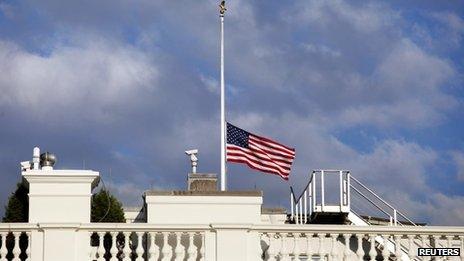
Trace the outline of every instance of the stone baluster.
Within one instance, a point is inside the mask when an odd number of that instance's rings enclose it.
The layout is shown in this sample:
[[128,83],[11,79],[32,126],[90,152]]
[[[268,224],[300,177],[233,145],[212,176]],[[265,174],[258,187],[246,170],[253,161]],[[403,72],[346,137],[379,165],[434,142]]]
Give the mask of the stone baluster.
[[313,255],[313,251],[314,253],[312,246],[311,247],[311,242],[313,235],[312,233],[306,233],[306,251],[305,251],[309,261],[310,260],[311,260]]
[[344,253],[343,251],[344,256],[344,260],[351,260],[351,253],[352,253],[350,249],[350,239],[352,235],[350,234],[343,234],[345,244]]
[[[420,235],[421,243],[421,247],[423,248],[427,248],[428,246],[426,241],[428,237],[427,235]],[[422,260],[428,260],[431,258],[427,257],[425,257],[425,256],[420,259]]]
[[110,261],[118,261],[117,255],[118,253],[117,242],[117,238],[118,232],[110,232],[111,238],[111,245],[110,252],[111,256]]
[[381,254],[382,254],[383,260],[389,260],[390,252],[388,249],[387,244],[388,246],[389,239],[389,235],[382,235],[383,242],[383,246]]
[[27,261],[31,260],[31,232],[26,232],[26,237],[28,242],[25,252],[26,256],[25,261]]
[[137,255],[136,261],[144,261],[143,255],[144,253],[143,242],[143,238],[145,233],[143,232],[136,232],[137,238],[136,256]]
[[206,234],[204,233],[200,233],[201,240],[202,242],[200,250],[200,261],[204,261],[205,259],[205,240]]
[[287,234],[283,233],[279,235],[281,235],[281,244],[280,259],[278,260],[285,261],[290,261],[290,257],[288,248],[286,242],[287,244]]
[[6,247],[6,241],[8,233],[0,233],[2,242],[0,249],[0,261],[7,261],[6,256],[8,252],[8,251]]
[[424,248],[428,247],[426,241],[426,239],[429,237],[426,235],[420,235],[421,241],[421,247]]
[[452,248],[453,247],[452,242],[452,241],[454,238],[454,236],[448,236],[450,235],[446,236],[447,243],[447,247],[450,248]]
[[[90,244],[90,247],[88,248],[88,252],[87,254],[90,260],[92,260],[92,261],[97,259],[96,255],[97,255],[95,248]],[[92,242],[92,237],[94,233],[92,232],[88,232],[88,237],[90,238],[90,242]],[[0,261],[4,261],[2,260],[0,260]]]
[[20,257],[21,251],[19,244],[19,240],[21,233],[22,232],[13,232],[14,240],[14,247],[12,253],[13,251],[13,261],[21,261],[19,255]]
[[324,246],[324,240],[326,235],[322,233],[321,233],[317,235],[319,239],[319,244],[318,253],[321,259],[324,259],[325,255]]
[[131,232],[124,232],[124,243],[123,254],[124,256],[123,261],[131,261],[131,256],[130,256],[132,251],[130,247],[130,238]]
[[268,244],[269,246],[266,252],[267,252],[267,260],[270,261],[276,261],[276,254],[277,254],[275,250],[275,242],[274,238],[275,234],[272,233],[268,233]]
[[460,242],[460,249],[461,261],[464,261],[464,236],[459,236]]
[[[446,236],[447,246],[445,247],[450,248],[452,248],[453,247],[452,242],[452,241],[454,238],[454,236]],[[445,260],[451,260],[451,258],[449,257]],[[463,254],[462,252],[461,255]]]
[[99,245],[98,243],[97,253],[96,255],[97,261],[105,261],[104,254],[105,254],[104,241],[104,237],[105,233],[101,232],[97,232],[98,239]]
[[194,244],[194,239],[195,233],[193,232],[189,232],[188,235],[189,238],[188,243],[189,244],[187,249],[187,253],[188,257],[187,261],[196,261],[197,259],[198,254],[197,253],[197,249]]
[[266,254],[267,248],[263,249],[262,245],[261,244],[262,241],[265,241],[265,238],[267,238],[267,234],[263,233],[258,233],[258,239],[256,243],[257,243],[257,246],[256,246],[259,251],[256,253],[259,255],[255,257],[259,260],[262,260],[264,255],[264,260],[266,258]]
[[[437,248],[441,248],[442,246],[440,244],[440,236],[434,235],[430,237],[434,240],[432,240],[431,247]],[[439,257],[435,257],[435,260],[443,260],[443,258]]]
[[411,260],[416,257],[416,252],[414,240],[416,236],[414,235],[407,235],[408,239],[408,252],[407,254],[410,260]]
[[440,241],[440,236],[434,235],[432,236],[433,240],[433,246],[431,247],[437,248],[441,248]]
[[176,261],[180,261],[184,260],[185,254],[185,250],[181,243],[182,235],[184,233],[180,232],[176,232],[175,234],[176,240],[176,246],[174,252],[175,250],[175,259]]
[[293,255],[295,260],[299,260],[301,252],[300,250],[299,243],[300,234],[299,233],[295,233],[293,234],[294,238],[293,238],[294,240],[292,253]]
[[394,235],[395,251],[395,258],[396,256],[397,260],[401,260],[402,253],[401,246],[401,241],[402,235]]
[[376,248],[375,244],[376,246],[376,242],[375,240],[376,236],[371,234],[370,236],[369,234],[370,246],[370,250],[369,252],[370,260],[374,260],[375,261],[377,254]]
[[169,244],[168,241],[170,232],[162,232],[163,238],[163,246],[161,251],[162,253],[162,261],[170,261],[172,256],[172,249]]
[[159,248],[156,244],[156,237],[157,233],[155,232],[151,232],[147,234],[148,239],[150,243],[148,251],[148,260],[151,261],[158,261],[160,254]]
[[359,261],[363,261],[364,259],[364,254],[365,256],[364,250],[362,244],[364,235],[362,234],[356,234],[357,242],[357,247],[356,256],[357,256]]
[[332,260],[334,261],[339,260],[339,256],[338,254],[339,252],[337,248],[337,239],[339,236],[339,234],[337,234],[333,233],[335,234],[330,234],[331,240],[332,238],[332,243],[330,255],[331,259]]

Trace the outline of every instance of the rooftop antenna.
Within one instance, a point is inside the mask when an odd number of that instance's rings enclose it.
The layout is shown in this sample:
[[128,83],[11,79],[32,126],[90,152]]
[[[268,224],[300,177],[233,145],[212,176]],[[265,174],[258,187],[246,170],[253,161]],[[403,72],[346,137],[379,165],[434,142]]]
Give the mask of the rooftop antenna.
[[192,172],[194,175],[197,171],[198,157],[197,158],[198,149],[192,149],[194,150],[189,150],[185,151],[186,154],[190,156],[191,165],[192,167]]

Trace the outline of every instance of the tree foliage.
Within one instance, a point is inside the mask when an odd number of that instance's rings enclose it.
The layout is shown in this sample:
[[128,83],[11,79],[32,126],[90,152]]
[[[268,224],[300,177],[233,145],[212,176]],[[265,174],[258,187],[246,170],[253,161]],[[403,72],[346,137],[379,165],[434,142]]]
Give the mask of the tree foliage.
[[5,214],[1,222],[28,222],[28,218],[29,204],[28,196],[29,190],[24,180],[21,182],[17,183],[17,187],[15,191],[11,195],[5,208]]
[[101,190],[92,196],[91,217],[91,222],[101,222],[124,223],[125,221],[124,212],[120,201],[105,189],[101,189]]

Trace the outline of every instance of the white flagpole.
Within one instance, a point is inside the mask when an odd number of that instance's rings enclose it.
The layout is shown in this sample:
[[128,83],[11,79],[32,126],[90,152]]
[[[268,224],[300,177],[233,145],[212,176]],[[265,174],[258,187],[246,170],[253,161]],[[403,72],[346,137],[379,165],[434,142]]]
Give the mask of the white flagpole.
[[226,168],[226,130],[225,107],[225,93],[224,70],[224,15],[226,10],[225,7],[225,1],[222,1],[220,5],[220,35],[221,33],[220,40],[220,71],[220,77],[221,99],[221,191],[225,191],[227,189]]

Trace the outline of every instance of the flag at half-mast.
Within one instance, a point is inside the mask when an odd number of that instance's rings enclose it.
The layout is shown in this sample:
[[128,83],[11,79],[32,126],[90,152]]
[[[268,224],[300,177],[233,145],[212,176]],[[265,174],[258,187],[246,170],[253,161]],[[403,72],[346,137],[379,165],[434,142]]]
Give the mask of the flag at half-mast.
[[227,152],[226,157],[228,162],[243,163],[256,170],[266,173],[274,174],[278,175],[285,180],[288,180],[292,164],[295,157],[295,149],[281,144],[264,137],[252,134],[229,123],[227,123]]

